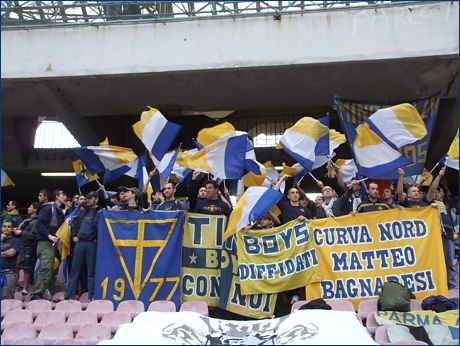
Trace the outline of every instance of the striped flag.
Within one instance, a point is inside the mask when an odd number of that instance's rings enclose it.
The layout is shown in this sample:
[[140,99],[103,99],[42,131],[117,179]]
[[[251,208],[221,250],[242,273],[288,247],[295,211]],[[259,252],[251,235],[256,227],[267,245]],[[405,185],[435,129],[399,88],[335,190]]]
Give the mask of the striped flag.
[[242,229],[249,224],[257,221],[275,205],[283,196],[281,192],[265,187],[249,187],[238,202],[230,216],[230,217],[227,229],[224,234],[224,240]]
[[454,169],[459,170],[459,131],[457,131],[457,133],[453,141],[452,142],[448,152],[447,153],[440,161],[443,164],[449,167]]
[[159,160],[153,155],[151,158],[160,175],[165,179],[168,180],[171,175],[177,157],[180,150],[181,144],[177,149],[166,153],[161,160]]
[[1,187],[10,186],[15,186],[15,184],[13,182],[2,168],[1,173]]
[[80,159],[77,160],[72,162],[73,168],[76,175],[77,185],[79,188],[88,183],[96,180],[100,178],[99,177],[96,173],[94,175],[89,172],[86,167]]
[[132,125],[134,132],[148,150],[160,161],[169,149],[182,127],[169,121],[162,115],[160,111],[149,106],[149,110],[142,113],[141,116],[140,121]]
[[352,180],[356,178],[358,173],[358,169],[353,159],[337,159],[335,163],[339,168],[340,171],[342,175],[343,180],[345,184],[349,184]]

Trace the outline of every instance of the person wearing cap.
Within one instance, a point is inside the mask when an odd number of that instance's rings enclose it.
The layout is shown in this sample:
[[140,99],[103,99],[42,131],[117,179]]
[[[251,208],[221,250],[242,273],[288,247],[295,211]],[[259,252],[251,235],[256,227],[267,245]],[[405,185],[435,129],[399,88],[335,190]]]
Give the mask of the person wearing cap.
[[141,211],[143,210],[141,205],[139,205],[142,201],[142,193],[137,188],[133,187],[129,188],[126,188],[126,190],[120,192],[120,201],[119,205],[122,205],[119,210],[120,211]]
[[270,211],[269,211],[263,215],[258,221],[259,222],[255,223],[251,228],[251,225],[245,226],[245,231],[247,231],[250,229],[267,229],[275,227],[281,224],[281,223],[278,217]]
[[181,201],[176,199],[175,196],[176,189],[173,183],[168,182],[164,184],[163,192],[165,197],[165,201],[159,204],[156,208],[156,210],[163,211],[178,210],[182,210],[187,211],[187,209],[184,202]]
[[95,278],[96,256],[98,229],[98,223],[100,207],[98,206],[99,196],[97,192],[91,191],[86,196],[85,210],[81,211],[78,217],[74,222],[74,226],[71,236],[72,241],[76,244],[74,251],[72,264],[65,293],[63,297],[59,298],[57,301],[68,299],[74,299],[76,294],[78,279],[84,263],[86,262],[88,281],[88,299],[94,299],[94,284]]

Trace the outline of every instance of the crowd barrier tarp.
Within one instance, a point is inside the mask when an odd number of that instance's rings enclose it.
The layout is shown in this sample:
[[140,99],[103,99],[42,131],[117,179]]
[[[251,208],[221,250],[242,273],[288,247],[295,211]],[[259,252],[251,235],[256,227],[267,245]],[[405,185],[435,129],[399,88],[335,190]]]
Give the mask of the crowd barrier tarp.
[[404,340],[420,339],[421,335],[423,340],[423,333],[420,333],[420,328],[424,329],[431,342],[436,345],[441,344],[453,344],[458,345],[459,341],[459,310],[452,310],[440,313],[433,311],[421,311],[400,312],[394,311],[380,311],[374,312],[376,322],[381,325],[385,325],[391,342],[396,342]]
[[322,282],[306,286],[306,295],[309,300],[321,297],[326,300],[345,299],[353,303],[356,311],[360,302],[367,299],[377,299],[384,282],[393,280],[399,282],[412,291],[420,302],[431,295],[439,295],[448,296],[447,279],[440,228],[440,218],[437,208],[425,207],[423,208],[407,208],[358,214],[335,218],[312,220],[311,225],[322,277]]
[[[399,151],[407,158],[415,163],[404,168],[406,176],[417,175],[422,173],[425,163],[430,140],[436,119],[441,95],[440,91],[433,95],[416,100],[406,101],[406,103],[412,104],[420,114],[425,123],[428,134],[423,138],[409,145],[403,146]],[[347,138],[347,142],[354,158],[353,144],[356,136],[355,129],[377,110],[405,102],[391,103],[393,104],[379,102],[348,100],[336,95],[334,100],[342,127]],[[377,177],[380,179],[389,179],[398,180],[398,172],[394,170]],[[357,162],[358,170],[362,176],[362,170]]]
[[193,312],[162,313],[153,311],[141,313],[134,319],[133,323],[121,325],[113,339],[100,342],[99,345],[137,344],[164,345],[206,345],[227,344],[250,345],[317,345],[321,344],[354,345],[377,345],[369,334],[356,318],[354,312],[319,310],[302,310],[280,318],[256,321],[244,321],[224,320],[206,317]]
[[242,295],[238,269],[238,259],[236,239],[236,235],[233,235],[224,241],[222,252],[222,262],[220,294],[220,302],[219,307],[228,311],[251,318],[270,318],[274,316],[275,305],[277,297],[277,293],[271,294],[260,294]]
[[220,216],[188,213],[184,226],[184,233],[182,251],[182,302],[196,300],[204,301],[210,306],[215,307],[219,306],[220,294],[221,258],[222,254],[223,235],[227,225],[227,218],[224,216]]
[[321,281],[320,265],[309,224],[298,220],[294,220],[275,228],[251,230],[237,233],[238,264],[241,288],[242,294],[253,294],[282,292],[305,286],[309,284]]
[[181,267],[180,256],[182,241],[182,234],[184,215],[184,211],[170,211],[164,212],[150,211],[145,213],[135,212],[119,212],[103,210],[100,214],[96,264],[95,287],[95,299],[104,299],[111,300],[116,308],[122,300],[141,300],[147,308],[153,300],[169,300],[174,302],[179,309],[180,304],[180,274]]

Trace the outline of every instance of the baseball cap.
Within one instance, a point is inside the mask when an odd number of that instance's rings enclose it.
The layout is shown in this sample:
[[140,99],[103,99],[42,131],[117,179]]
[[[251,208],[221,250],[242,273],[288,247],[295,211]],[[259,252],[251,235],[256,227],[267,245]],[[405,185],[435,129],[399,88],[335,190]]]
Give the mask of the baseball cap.
[[89,198],[99,198],[98,192],[97,194],[95,191],[90,191],[86,196],[87,200]]
[[125,192],[129,189],[128,188],[124,186],[120,186],[117,188],[118,192]]
[[268,212],[264,214],[261,218],[262,219],[273,220],[273,219],[272,215]]

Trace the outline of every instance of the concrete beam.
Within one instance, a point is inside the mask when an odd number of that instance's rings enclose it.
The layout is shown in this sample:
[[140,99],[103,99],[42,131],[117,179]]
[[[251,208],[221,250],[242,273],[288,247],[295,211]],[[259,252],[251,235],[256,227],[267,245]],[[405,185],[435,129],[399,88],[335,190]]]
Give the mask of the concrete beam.
[[75,138],[82,146],[91,145],[97,145],[101,140],[83,117],[76,111],[63,93],[57,81],[48,81],[45,83],[38,83],[34,84],[34,90],[47,105],[52,113],[51,115],[54,116],[65,125]]

